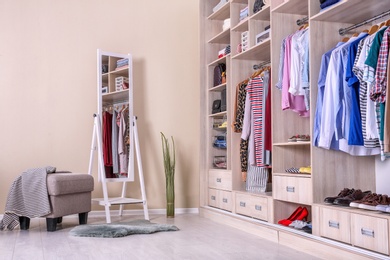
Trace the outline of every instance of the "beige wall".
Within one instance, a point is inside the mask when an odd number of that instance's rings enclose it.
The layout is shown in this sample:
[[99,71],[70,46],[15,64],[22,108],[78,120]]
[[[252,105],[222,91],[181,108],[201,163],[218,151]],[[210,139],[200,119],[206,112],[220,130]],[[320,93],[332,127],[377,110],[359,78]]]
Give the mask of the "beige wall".
[[[0,215],[4,212],[7,193],[14,179],[23,171],[29,168],[50,165],[59,169],[87,173],[93,123],[92,114],[96,111],[97,103],[96,70],[96,50],[100,48],[106,51],[133,54],[134,76],[135,114],[139,116],[138,125],[149,208],[165,208],[165,182],[162,161],[160,131],[174,136],[177,147],[176,194],[176,207],[183,208],[198,207],[199,187],[198,173],[199,133],[199,95],[198,0],[139,1],[131,0],[34,0],[0,0],[0,116],[1,120],[0,135]],[[139,196],[138,182],[130,184],[129,196]],[[101,186],[96,179],[93,197],[102,197]],[[110,184],[110,190],[119,195],[120,185]],[[102,206],[95,206],[93,210],[103,210]]]

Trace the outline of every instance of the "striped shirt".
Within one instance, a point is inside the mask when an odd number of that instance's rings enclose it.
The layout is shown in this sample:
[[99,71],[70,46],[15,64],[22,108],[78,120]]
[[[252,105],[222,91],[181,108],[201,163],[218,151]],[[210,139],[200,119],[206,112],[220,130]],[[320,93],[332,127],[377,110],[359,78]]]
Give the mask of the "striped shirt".
[[370,96],[371,100],[382,103],[386,102],[385,101],[386,94],[387,74],[387,68],[390,39],[390,27],[388,27],[384,33],[381,45],[380,46],[378,59],[375,76],[376,80],[374,87],[371,89]]

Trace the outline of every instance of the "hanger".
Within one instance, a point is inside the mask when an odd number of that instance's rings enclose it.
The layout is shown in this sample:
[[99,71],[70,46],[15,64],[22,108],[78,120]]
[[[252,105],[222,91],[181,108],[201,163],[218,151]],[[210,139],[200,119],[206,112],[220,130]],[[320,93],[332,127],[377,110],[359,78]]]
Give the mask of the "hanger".
[[347,42],[349,39],[349,37],[345,37],[340,41],[343,42]]
[[373,25],[369,30],[368,34],[371,35],[378,31],[379,27],[378,25]]
[[350,37],[357,37],[359,34],[360,33],[355,33]]
[[385,22],[385,26],[390,26],[390,19]]
[[367,33],[370,31],[367,29],[366,29],[361,32]]
[[310,23],[305,23],[305,24],[301,26],[298,30],[303,30],[307,28],[308,28],[309,24]]
[[386,23],[387,22],[382,22],[379,26],[379,28],[382,28]]

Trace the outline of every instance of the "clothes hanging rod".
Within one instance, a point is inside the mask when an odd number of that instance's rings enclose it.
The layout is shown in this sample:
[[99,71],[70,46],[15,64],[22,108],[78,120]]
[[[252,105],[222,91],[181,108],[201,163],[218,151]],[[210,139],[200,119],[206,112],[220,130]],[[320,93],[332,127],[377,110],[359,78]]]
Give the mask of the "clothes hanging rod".
[[309,18],[308,17],[308,16],[305,17],[301,19],[298,19],[296,22],[298,26],[300,26],[304,24],[308,23]]
[[262,66],[266,65],[271,63],[271,61],[267,61],[265,62],[261,62],[263,63],[253,65],[253,69],[256,70],[260,69]]
[[343,35],[349,31],[354,29],[365,25],[371,22],[381,18],[390,14],[390,10],[387,11],[374,17],[359,23],[346,28],[340,28],[339,30],[339,34],[342,35]]
[[108,102],[104,104],[102,105],[104,106],[108,106],[123,105],[127,105],[130,103],[127,101],[116,101],[118,102],[110,103],[112,102]]

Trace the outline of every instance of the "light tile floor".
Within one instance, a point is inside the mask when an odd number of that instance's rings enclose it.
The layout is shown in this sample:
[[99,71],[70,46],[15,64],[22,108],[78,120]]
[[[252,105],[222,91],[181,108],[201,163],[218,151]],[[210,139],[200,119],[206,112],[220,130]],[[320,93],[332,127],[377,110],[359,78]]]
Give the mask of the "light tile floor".
[[[171,220],[162,215],[151,215],[151,221],[155,223],[167,223],[176,225],[180,230],[173,232],[163,232],[146,235],[133,235],[121,238],[86,238],[69,236],[69,231],[79,222],[76,216],[64,217],[56,232],[46,232],[46,226],[45,219],[32,219],[29,231],[22,231],[18,228],[12,231],[0,231],[0,260],[25,260],[78,259],[82,260],[89,259],[94,260],[107,259],[111,260],[122,259],[154,259],[158,260],[173,259],[185,260],[190,259],[221,259],[225,260],[234,259],[282,259],[297,260],[320,259],[278,244],[210,220],[200,217],[196,214],[178,214]],[[141,216],[112,216],[112,222],[124,222],[144,217]],[[89,216],[88,224],[99,223],[105,223],[105,217]]]

